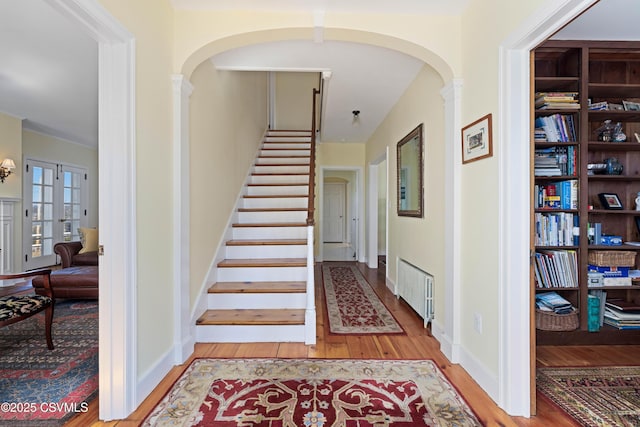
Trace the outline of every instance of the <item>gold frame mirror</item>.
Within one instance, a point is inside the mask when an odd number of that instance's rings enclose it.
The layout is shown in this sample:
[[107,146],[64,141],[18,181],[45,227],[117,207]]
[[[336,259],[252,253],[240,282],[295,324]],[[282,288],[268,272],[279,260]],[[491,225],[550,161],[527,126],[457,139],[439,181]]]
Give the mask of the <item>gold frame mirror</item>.
[[424,149],[423,144],[423,124],[420,124],[400,141],[397,145],[397,216],[419,217],[423,218],[423,153]]

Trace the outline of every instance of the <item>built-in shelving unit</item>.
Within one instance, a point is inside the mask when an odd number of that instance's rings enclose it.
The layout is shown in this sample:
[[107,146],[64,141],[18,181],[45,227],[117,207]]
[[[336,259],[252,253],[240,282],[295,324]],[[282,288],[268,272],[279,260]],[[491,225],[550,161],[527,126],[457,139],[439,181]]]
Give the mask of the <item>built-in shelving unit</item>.
[[[625,330],[605,325],[596,332],[588,332],[587,300],[591,291],[606,291],[607,300],[615,298],[640,304],[640,281],[632,280],[629,286],[593,286],[588,277],[589,253],[595,251],[623,251],[640,252],[640,246],[631,245],[626,242],[640,242],[640,210],[636,210],[635,200],[640,190],[640,42],[603,42],[550,40],[534,50],[533,91],[533,125],[539,129],[545,124],[546,133],[539,131],[532,135],[533,175],[533,202],[532,225],[536,259],[545,254],[567,256],[571,261],[552,272],[556,275],[571,274],[574,267],[577,284],[571,280],[561,280],[559,285],[547,289],[534,259],[534,293],[554,290],[578,309],[579,327],[572,331],[536,331],[537,344],[609,344],[640,343],[640,329]],[[600,223],[602,234],[622,237],[623,245],[596,245],[588,232]],[[622,206],[603,206],[601,193],[616,195]],[[618,126],[617,132],[604,132],[602,128],[608,120],[612,127]],[[551,240],[539,238],[541,233],[551,234]],[[615,137],[623,133],[625,141],[614,141]],[[640,256],[636,256],[635,265],[631,269],[638,269]],[[623,166],[620,174],[615,169],[617,163]],[[557,129],[546,128],[555,124]]]

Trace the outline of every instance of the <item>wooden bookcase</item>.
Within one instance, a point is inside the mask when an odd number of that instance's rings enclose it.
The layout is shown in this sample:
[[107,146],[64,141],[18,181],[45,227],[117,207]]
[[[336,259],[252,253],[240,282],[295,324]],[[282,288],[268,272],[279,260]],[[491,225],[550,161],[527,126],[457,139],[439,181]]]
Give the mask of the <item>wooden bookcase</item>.
[[[640,330],[623,330],[605,325],[596,332],[589,332],[587,322],[587,299],[590,290],[606,290],[607,299],[620,298],[640,304],[640,281],[633,281],[631,286],[612,286],[590,287],[588,280],[589,253],[597,250],[637,252],[636,263],[632,270],[640,267],[640,246],[625,244],[618,246],[596,245],[589,241],[588,231],[591,224],[600,223],[603,234],[621,236],[624,242],[640,242],[636,217],[640,219],[640,211],[636,210],[635,199],[640,191],[640,82],[640,42],[559,41],[551,39],[533,51],[532,107],[534,127],[553,117],[561,129],[558,142],[544,142],[537,133],[532,139],[532,166],[544,156],[568,157],[567,164],[561,164],[560,171],[534,167],[532,193],[533,199],[532,228],[536,254],[552,251],[575,258],[575,280],[565,280],[560,287],[542,288],[536,285],[541,281],[533,281],[534,292],[555,291],[568,300],[579,310],[579,328],[572,331],[536,331],[537,344],[640,344]],[[574,106],[563,104],[557,109],[551,101],[545,106],[537,95],[542,92],[558,95],[575,94]],[[567,216],[575,221],[574,228],[564,234],[553,232],[551,238],[541,238],[539,230],[566,220]],[[606,164],[605,159],[615,158],[623,167],[622,174],[598,173],[589,172],[589,166]],[[620,129],[626,136],[625,142],[613,142],[601,129],[606,120],[610,120],[612,125],[620,124]],[[599,193],[616,194],[622,205],[622,209],[606,209],[601,202]],[[572,199],[563,192],[561,196],[567,203],[558,205],[558,197],[548,196],[560,188],[570,188],[558,182],[572,181],[574,188]],[[594,110],[595,106],[607,102],[607,110]]]

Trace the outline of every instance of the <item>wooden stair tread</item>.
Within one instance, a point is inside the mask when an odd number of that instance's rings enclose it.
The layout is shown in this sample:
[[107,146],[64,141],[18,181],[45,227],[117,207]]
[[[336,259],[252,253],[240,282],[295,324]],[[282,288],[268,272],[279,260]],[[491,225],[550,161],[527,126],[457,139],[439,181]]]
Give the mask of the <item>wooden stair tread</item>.
[[302,282],[287,281],[289,282],[219,282],[215,283],[209,288],[208,293],[240,293],[244,294],[253,293],[306,293],[306,284]]
[[278,207],[274,208],[238,208],[238,212],[285,212],[304,211],[308,211],[308,208],[283,208]]
[[250,183],[246,186],[253,187],[265,187],[274,186],[281,187],[300,186],[307,186],[310,184],[306,183]]
[[226,242],[226,246],[251,246],[280,245],[306,245],[308,241],[301,239],[276,239],[254,240],[247,240],[238,239],[234,240],[230,240]]
[[[296,158],[310,158],[310,156],[308,155],[270,155],[268,156],[264,155],[260,155],[259,154],[258,159],[270,159],[279,158],[283,159]],[[286,150],[284,151],[288,151],[290,150]]]
[[236,223],[232,224],[232,227],[298,227],[307,226],[306,222],[273,222],[271,223]]
[[255,166],[260,167],[266,167],[264,166],[273,167],[282,167],[301,166],[310,166],[310,164],[308,163],[272,163],[274,164],[268,163],[256,163]]
[[235,309],[233,310],[208,310],[196,321],[197,325],[304,325],[305,319],[305,309]]
[[308,171],[307,173],[301,172],[253,172],[252,175],[255,176],[307,176],[309,175]]
[[266,258],[264,259],[226,259],[218,263],[218,267],[248,268],[255,267],[306,267],[308,261],[304,258]]
[[[308,151],[311,149],[309,148],[299,148],[293,147],[285,148],[265,147],[262,148],[263,151],[275,151],[273,152],[280,151]],[[307,144],[309,143],[303,142],[298,143],[301,144]],[[277,142],[272,142],[272,144],[277,144]],[[310,156],[305,156],[308,157]]]
[[287,195],[244,195],[243,198],[250,198],[248,199],[255,198],[308,198],[308,194],[304,194],[296,195],[289,194]]

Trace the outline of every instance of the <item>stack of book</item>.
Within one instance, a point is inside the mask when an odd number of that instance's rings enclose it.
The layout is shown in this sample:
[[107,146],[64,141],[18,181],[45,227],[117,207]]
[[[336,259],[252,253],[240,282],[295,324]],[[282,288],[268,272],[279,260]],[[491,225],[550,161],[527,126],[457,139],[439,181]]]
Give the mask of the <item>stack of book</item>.
[[577,214],[565,212],[551,213],[544,213],[536,212],[534,217],[535,221],[535,246],[577,246],[579,243],[579,218]]
[[573,176],[577,175],[577,151],[575,146],[553,146],[555,147],[535,148],[534,165],[534,176],[555,176],[568,175]]
[[535,109],[579,109],[580,107],[578,96],[578,92],[537,92],[535,99]]
[[556,314],[568,314],[573,312],[574,308],[570,302],[559,295],[555,292],[546,292],[542,293],[536,294],[536,307],[541,310],[546,311],[552,311]]
[[[573,115],[559,114],[554,114],[550,116],[542,116],[535,119],[535,131],[534,136],[537,142],[566,142],[577,141],[577,135],[576,133]],[[546,140],[542,138],[546,136]]]
[[640,329],[640,305],[620,299],[612,299],[606,301],[605,306],[604,319],[604,323],[619,329]]

